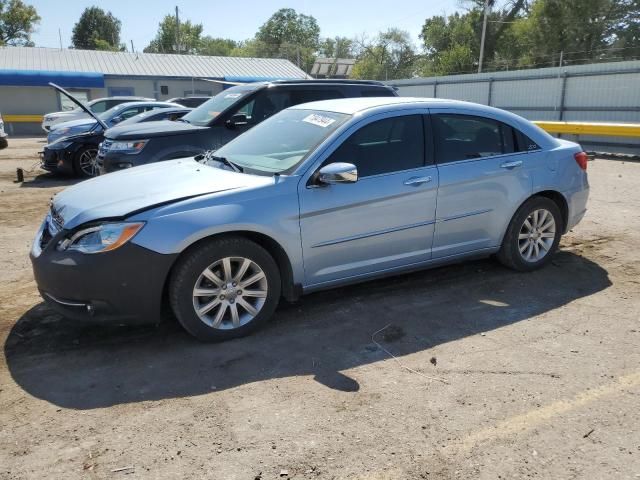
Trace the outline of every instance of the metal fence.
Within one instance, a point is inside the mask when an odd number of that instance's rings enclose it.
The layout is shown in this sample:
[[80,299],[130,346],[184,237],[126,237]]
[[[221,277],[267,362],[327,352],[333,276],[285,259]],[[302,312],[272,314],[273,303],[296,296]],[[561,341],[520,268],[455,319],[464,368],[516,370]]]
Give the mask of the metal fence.
[[[640,60],[574,66],[447,76],[389,81],[388,83],[397,87],[401,96],[448,98],[489,105],[514,112],[530,120],[633,123],[640,124]],[[601,137],[589,135],[576,136],[562,135],[566,138],[577,140],[589,150],[640,155],[640,140],[623,137]]]

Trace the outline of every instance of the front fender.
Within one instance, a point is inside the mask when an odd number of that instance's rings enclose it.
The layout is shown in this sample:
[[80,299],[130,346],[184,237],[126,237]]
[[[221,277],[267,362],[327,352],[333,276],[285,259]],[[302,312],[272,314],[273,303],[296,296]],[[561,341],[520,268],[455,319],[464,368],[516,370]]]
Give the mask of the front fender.
[[[237,232],[248,232],[260,234],[270,238],[279,245],[288,257],[293,271],[294,281],[301,282],[304,277],[300,235],[298,203],[294,180],[277,187],[267,187],[258,191],[238,192],[221,196],[217,195],[200,197],[165,206],[131,217],[132,221],[143,220],[148,223],[131,241],[136,244],[162,254],[179,254],[198,241],[212,236]],[[235,202],[232,197],[239,197]]]

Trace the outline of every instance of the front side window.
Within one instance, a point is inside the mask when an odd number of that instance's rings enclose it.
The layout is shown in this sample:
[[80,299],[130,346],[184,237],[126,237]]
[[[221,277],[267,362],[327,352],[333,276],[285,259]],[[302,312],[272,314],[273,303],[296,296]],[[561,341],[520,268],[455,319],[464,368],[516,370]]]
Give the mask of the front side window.
[[422,167],[424,163],[424,144],[423,123],[421,115],[407,115],[376,121],[363,127],[352,135],[334,152],[326,163],[341,162],[354,164],[357,168],[359,177],[364,177]]
[[221,113],[233,105],[240,102],[250,94],[256,90],[259,86],[244,85],[230,88],[222,91],[193,110],[183,117],[185,121],[194,125],[201,126],[207,126]]
[[249,130],[215,152],[216,156],[224,157],[243,168],[248,173],[272,175],[276,173],[291,173],[317,146],[351,116],[334,112],[294,109],[288,109],[278,113],[266,121]]
[[232,115],[245,115],[248,125],[256,125],[278,112],[292,105],[290,93],[282,90],[276,90],[272,91],[266,90],[257,95],[254,99],[243,105],[235,112],[232,112]]
[[512,153],[516,151],[513,129],[509,126],[498,121],[484,117],[454,114],[438,114],[432,116],[432,123],[436,155],[439,163],[480,158]]

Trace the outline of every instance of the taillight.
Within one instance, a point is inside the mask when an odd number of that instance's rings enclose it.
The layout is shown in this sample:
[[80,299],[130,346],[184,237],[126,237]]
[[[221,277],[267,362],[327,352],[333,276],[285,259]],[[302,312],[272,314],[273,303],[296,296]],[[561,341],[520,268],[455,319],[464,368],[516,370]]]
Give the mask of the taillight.
[[578,165],[582,170],[586,171],[587,169],[588,156],[586,152],[582,151],[583,152],[579,152],[574,155],[575,160]]

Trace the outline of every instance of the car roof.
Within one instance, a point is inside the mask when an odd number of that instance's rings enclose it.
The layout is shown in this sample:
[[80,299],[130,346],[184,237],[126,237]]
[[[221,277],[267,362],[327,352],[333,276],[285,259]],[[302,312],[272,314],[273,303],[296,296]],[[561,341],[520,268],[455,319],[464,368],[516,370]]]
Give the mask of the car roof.
[[398,107],[415,106],[427,108],[431,107],[456,106],[471,106],[476,104],[454,100],[432,98],[412,97],[354,97],[350,98],[326,100],[312,102],[291,107],[295,109],[307,109],[322,110],[353,115],[360,112],[374,108],[400,106]]
[[144,106],[149,105],[154,106],[158,105],[163,106],[167,108],[171,107],[172,108],[181,109],[188,108],[176,103],[165,102],[159,101],[130,101],[132,102],[127,102],[117,105],[111,108],[119,107],[119,109],[132,107],[139,106]]
[[90,99],[90,103],[93,103],[98,101],[111,100],[130,100],[128,99],[135,100],[154,100],[153,98],[140,96],[114,96],[110,97],[103,97],[91,100]]

